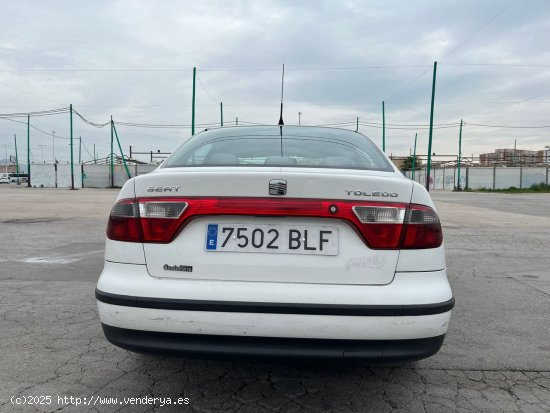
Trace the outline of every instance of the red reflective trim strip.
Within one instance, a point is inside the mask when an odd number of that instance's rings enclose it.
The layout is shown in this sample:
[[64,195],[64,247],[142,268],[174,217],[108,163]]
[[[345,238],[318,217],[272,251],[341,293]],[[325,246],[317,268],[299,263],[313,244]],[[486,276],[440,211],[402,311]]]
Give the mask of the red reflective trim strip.
[[[143,203],[163,200],[167,202],[187,202],[188,206],[178,221],[179,225],[177,229],[171,227],[166,230],[164,240],[159,239],[160,234],[150,237],[154,219],[147,219],[147,229],[143,225],[144,242],[155,242],[170,243],[177,235],[192,219],[200,216],[221,215],[296,217],[308,217],[338,219],[346,221],[350,224],[367,244],[371,249],[398,249],[401,236],[402,224],[383,224],[377,223],[374,229],[372,224],[362,224],[353,210],[353,206],[370,206],[407,208],[408,204],[400,203],[345,200],[302,199],[292,198],[244,198],[222,197],[218,198],[188,197],[148,197],[137,199],[137,202]],[[333,206],[337,207],[337,213],[330,212]]]
[[[355,231],[371,249],[411,249],[438,248],[442,243],[443,237],[440,223],[434,210],[427,206],[412,204],[374,201],[305,199],[287,198],[243,198],[223,197],[219,198],[205,197],[146,197],[135,199],[124,199],[114,205],[154,202],[187,202],[188,206],[178,219],[152,218],[137,218],[110,216],[107,232],[109,239],[130,242],[161,243],[170,243],[192,219],[202,216],[237,215],[243,216],[306,217],[338,219],[348,222]],[[406,209],[405,223],[362,223],[353,210],[353,206],[392,207]],[[421,210],[432,214],[437,218],[437,222],[427,223],[407,223],[413,210]]]
[[194,215],[215,214],[219,214],[223,213],[227,215],[235,214],[248,215],[270,215],[285,216],[289,215],[296,216],[333,216],[338,214],[333,214],[329,211],[329,207],[333,205],[344,208],[352,212],[352,206],[363,206],[407,208],[409,205],[405,203],[379,202],[348,200],[333,200],[290,198],[269,198],[253,197],[249,198],[223,197],[218,197],[214,198],[208,197],[146,197],[144,198],[137,198],[137,202],[187,202],[189,206],[185,213],[189,214],[189,209],[192,208],[197,211]]

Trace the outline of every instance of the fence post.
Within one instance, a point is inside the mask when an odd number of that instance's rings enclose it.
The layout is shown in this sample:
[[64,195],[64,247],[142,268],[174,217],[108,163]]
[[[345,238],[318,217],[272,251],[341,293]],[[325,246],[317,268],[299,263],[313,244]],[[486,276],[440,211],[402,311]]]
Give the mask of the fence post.
[[428,177],[427,172],[427,167],[426,165],[425,172],[425,181],[424,185],[428,187],[429,187]]
[[[468,165],[466,168],[466,174],[465,185],[465,189],[468,189],[469,181],[469,171],[470,167]],[[460,185],[460,182],[459,183]]]
[[456,168],[453,168],[453,188],[457,189],[457,188],[456,184],[457,186],[456,180],[457,176],[456,175]]
[[495,190],[496,188],[496,166],[494,166],[493,169],[493,178],[492,189]]
[[446,168],[444,165],[443,170],[443,180],[442,189],[445,190],[445,178],[446,172]]
[[546,173],[546,181],[545,183],[548,187],[549,181],[549,169],[547,166]]
[[[430,120],[429,135],[428,148],[427,171],[428,184],[431,170],[432,144],[433,132],[434,105],[435,91],[437,65],[437,61],[434,62],[433,73],[432,88],[431,99]],[[427,189],[429,190],[429,183]]]
[[131,175],[126,162],[123,152],[118,135],[116,128],[113,123],[113,128],[118,145],[121,155],[122,160],[127,174],[128,175],[128,179],[131,179]]
[[111,120],[110,124],[111,128],[111,143],[110,164],[110,182],[111,188],[114,188],[114,161],[113,157],[114,149],[114,135],[113,128],[114,122],[113,124],[112,114],[111,116]]
[[463,122],[462,118],[460,123],[459,138],[459,147],[457,161],[457,165],[458,169],[457,173],[458,177],[458,187],[454,186],[456,190],[461,190],[460,185],[461,156],[461,148],[462,130]]
[[193,75],[192,94],[192,122],[191,131],[192,137],[195,133],[195,99],[196,71],[196,67],[194,67],[193,70]]
[[[413,155],[412,164],[412,180],[415,180],[416,159],[416,155],[417,139],[417,133],[415,133],[414,151]],[[358,117],[357,119],[359,119]]]
[[20,185],[19,168],[18,158],[17,141],[16,134],[14,134],[15,147],[16,165],[17,183],[17,185]]
[[385,152],[385,103],[386,102],[382,101],[382,121],[383,119],[382,126],[382,151]]
[[74,182],[74,164],[73,137],[73,111],[72,104],[70,104],[70,146],[71,154],[70,158],[71,166],[70,168],[71,172],[71,189],[73,190],[75,189]]
[[28,185],[26,186],[31,187],[31,170],[30,149],[30,114],[28,114],[27,119],[27,161]]
[[523,172],[523,168],[521,164],[520,166],[520,181],[519,188],[522,189],[522,182]]

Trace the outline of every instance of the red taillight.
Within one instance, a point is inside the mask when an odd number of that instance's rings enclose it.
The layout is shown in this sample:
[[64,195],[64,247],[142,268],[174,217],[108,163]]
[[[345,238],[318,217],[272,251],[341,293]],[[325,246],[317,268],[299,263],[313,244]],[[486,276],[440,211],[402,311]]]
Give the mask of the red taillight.
[[187,202],[179,200],[154,199],[150,200],[130,200],[126,199],[116,203],[112,209],[109,219],[107,230],[107,235],[109,239],[120,241],[133,242],[166,242],[172,239],[182,224],[179,219],[187,206]]
[[107,235],[110,239],[129,242],[168,243],[174,239],[179,231],[193,218],[198,216],[219,215],[278,216],[312,217],[340,219],[349,222],[371,249],[430,248],[438,247],[442,241],[441,229],[437,216],[433,210],[427,207],[397,203],[347,201],[330,201],[310,199],[238,198],[159,198],[140,198],[136,200],[122,200],[113,207],[109,221]]
[[401,248],[406,249],[419,249],[436,248],[442,245],[443,237],[442,230],[439,219],[434,210],[426,206],[411,204],[409,210],[406,228]]
[[150,200],[138,200],[140,218],[143,237],[143,242],[167,242],[172,240],[181,226],[180,218],[187,207],[187,202],[179,200],[155,199]]
[[356,216],[360,223],[359,228],[369,247],[377,249],[398,249],[401,237],[406,207],[405,205],[390,205],[356,205],[352,208]]
[[107,229],[107,237],[112,240],[130,242],[142,242],[139,219],[137,213],[137,207],[134,200],[125,199],[116,203],[113,207],[110,214]]

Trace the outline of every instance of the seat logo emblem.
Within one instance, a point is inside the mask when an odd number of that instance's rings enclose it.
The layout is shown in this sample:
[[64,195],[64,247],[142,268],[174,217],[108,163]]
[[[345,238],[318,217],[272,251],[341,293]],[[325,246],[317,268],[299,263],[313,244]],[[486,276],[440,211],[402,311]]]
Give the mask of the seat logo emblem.
[[147,187],[147,192],[178,192],[181,187],[179,186],[151,186]]
[[275,179],[269,182],[269,194],[279,196],[286,195],[287,191],[287,180]]

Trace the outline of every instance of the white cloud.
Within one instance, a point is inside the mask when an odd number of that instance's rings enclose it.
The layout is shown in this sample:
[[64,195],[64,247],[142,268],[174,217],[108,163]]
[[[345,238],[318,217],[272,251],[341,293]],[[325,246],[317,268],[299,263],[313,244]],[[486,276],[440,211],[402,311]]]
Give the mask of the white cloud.
[[[220,2],[140,1],[123,0],[92,2],[6,2],[0,20],[4,33],[10,33],[0,43],[0,112],[18,112],[49,108],[70,103],[93,121],[104,122],[112,115],[119,121],[190,124],[191,68],[197,66],[202,85],[197,83],[197,123],[219,121],[219,101],[223,100],[225,123],[241,120],[277,122],[281,63],[286,62],[285,120],[295,124],[300,110],[304,125],[354,121],[356,117],[373,122],[381,122],[381,101],[387,99],[386,120],[392,123],[428,124],[432,62],[453,51],[438,67],[435,122],[484,121],[494,124],[550,124],[547,116],[550,103],[550,53],[546,44],[550,34],[550,4],[531,0],[515,4],[482,29],[478,30],[504,5],[499,1],[456,0],[447,2],[358,1],[248,1]],[[465,153],[485,151],[514,142],[535,150],[550,143],[547,130],[490,129],[465,126],[464,133]],[[189,130],[150,130],[119,127],[124,147],[171,150],[189,135]],[[416,131],[387,129],[387,148],[393,154],[407,154]],[[109,145],[109,131],[84,126],[77,118],[74,131],[90,145],[96,142],[103,155]],[[434,147],[437,153],[456,153],[457,129],[439,129],[434,132]],[[45,128],[67,137],[68,116],[35,119]],[[24,125],[0,120],[0,143],[11,143],[12,133],[27,134]],[[454,66],[458,63],[497,63],[539,65],[527,67],[501,66]],[[33,131],[32,145],[50,144],[51,138]],[[377,143],[381,142],[379,128],[361,127]],[[427,130],[419,130],[420,147],[426,144]],[[78,69],[82,71],[25,71],[45,69]],[[396,67],[365,69],[370,66],[420,66],[424,67]],[[324,68],[353,68],[344,70],[317,70]]]

